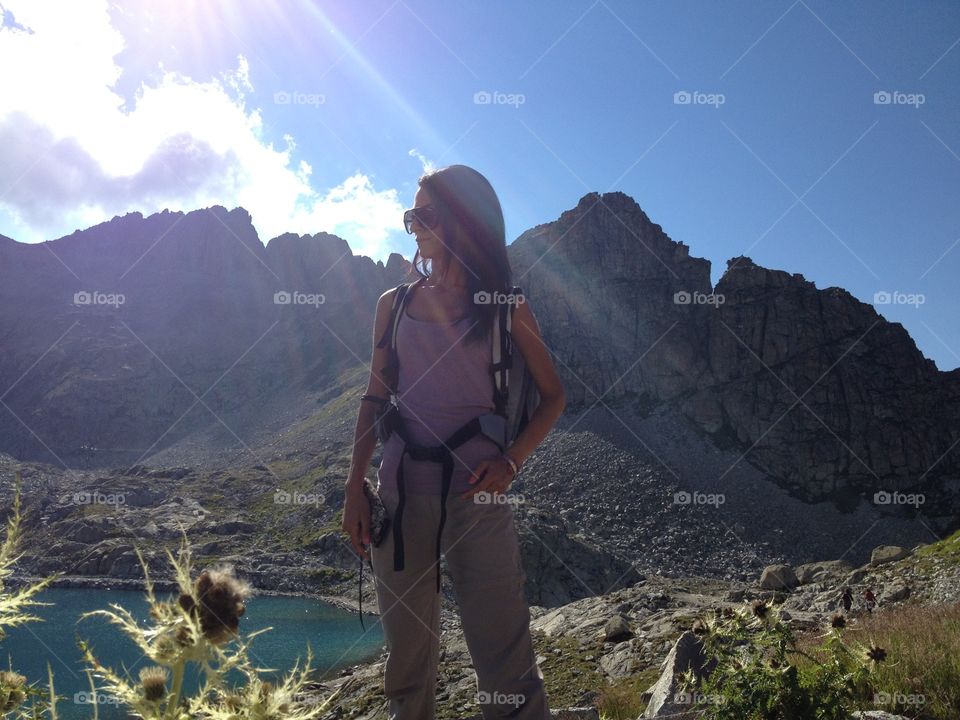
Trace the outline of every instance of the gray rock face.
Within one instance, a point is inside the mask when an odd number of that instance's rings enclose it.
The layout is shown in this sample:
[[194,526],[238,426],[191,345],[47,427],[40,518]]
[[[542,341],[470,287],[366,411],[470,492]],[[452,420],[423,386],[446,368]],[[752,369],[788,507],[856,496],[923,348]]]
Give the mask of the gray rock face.
[[[378,295],[401,280],[409,263],[395,253],[386,266],[352,254],[345,240],[321,232],[312,236],[282,235],[263,246],[246,210],[216,207],[185,213],[164,211],[147,217],[135,212],[44,244],[5,244],[0,269],[0,333],[4,338],[4,353],[0,354],[0,385],[7,388],[60,337],[64,336],[5,400],[51,451],[9,413],[0,418],[0,450],[18,457],[77,467],[120,466],[140,461],[145,451],[163,449],[201,428],[219,424],[212,412],[233,430],[269,423],[271,408],[289,405],[304,388],[328,386],[342,368],[369,354],[373,312]],[[293,293],[313,294],[318,302],[298,302]]]
[[622,678],[630,676],[636,669],[637,652],[633,642],[626,640],[617,644],[612,651],[601,656],[599,664],[602,671],[612,678]]
[[876,566],[903,559],[910,554],[907,549],[899,546],[879,546],[872,551],[870,564]]
[[557,518],[529,507],[518,526],[521,554],[526,574],[525,590],[531,603],[547,607],[562,605],[576,599],[604,593],[634,584],[641,576],[627,561],[610,553],[585,537],[571,535]]
[[681,690],[681,676],[691,669],[699,679],[709,674],[715,666],[715,661],[707,662],[700,639],[692,632],[686,631],[677,640],[664,662],[661,676],[649,691],[652,695],[642,718],[660,718],[671,717],[680,720],[688,720],[695,717],[689,695]]
[[533,301],[547,344],[565,360],[561,370],[570,402],[588,402],[608,391],[607,397],[634,396],[640,404],[674,403],[719,445],[741,447],[750,462],[808,500],[822,499],[846,488],[871,494],[918,485],[936,494],[944,480],[957,481],[960,471],[960,370],[942,372],[922,356],[905,330],[840,288],[819,289],[799,275],[763,268],[744,257],[733,258],[716,288],[711,288],[708,261],[691,257],[685,245],[672,241],[630,198],[620,193],[589,194],[556,221],[525,232],[511,247],[511,263]]
[[788,565],[779,564],[781,565],[772,565],[765,568],[762,574],[759,587],[765,590],[787,590],[799,584],[797,577],[792,568]]
[[699,334],[706,317],[707,305],[691,303],[683,305],[673,302],[677,292],[707,296],[711,291],[710,262],[690,256],[687,246],[670,240],[659,225],[653,224],[634,201],[621,193],[584,195],[575,209],[563,213],[557,221],[527,231],[511,245],[511,265],[538,316],[548,346],[565,360],[558,370],[564,379],[568,403],[590,402],[609,389],[608,399],[633,394],[655,401],[679,399],[696,386],[696,378],[707,371],[709,365]]

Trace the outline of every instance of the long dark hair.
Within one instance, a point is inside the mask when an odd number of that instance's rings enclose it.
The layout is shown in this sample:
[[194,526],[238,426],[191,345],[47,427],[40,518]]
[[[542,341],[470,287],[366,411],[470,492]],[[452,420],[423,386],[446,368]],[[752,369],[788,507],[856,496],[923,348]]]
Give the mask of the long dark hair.
[[[473,300],[477,293],[510,293],[512,275],[506,249],[504,220],[501,206],[493,187],[481,173],[465,165],[451,165],[428,173],[419,178],[418,185],[429,193],[438,212],[449,263],[458,262],[464,266],[467,289],[465,298],[470,309],[468,315],[474,322],[466,340],[484,340],[492,330],[497,305],[493,303],[478,303]],[[418,248],[413,260],[413,267],[422,279],[430,277],[436,269],[444,272],[447,268],[435,268],[431,258],[429,270]]]

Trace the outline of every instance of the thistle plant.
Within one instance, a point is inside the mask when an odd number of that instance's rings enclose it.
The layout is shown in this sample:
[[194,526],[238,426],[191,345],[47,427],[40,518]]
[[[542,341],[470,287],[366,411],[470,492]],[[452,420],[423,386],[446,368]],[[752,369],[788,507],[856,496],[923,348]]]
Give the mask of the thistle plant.
[[[85,640],[78,641],[90,674],[102,681],[99,690],[125,705],[132,716],[154,720],[270,720],[275,719],[310,720],[326,713],[347,684],[323,701],[312,697],[305,689],[310,680],[312,653],[308,644],[306,661],[301,667],[299,658],[293,669],[277,683],[262,678],[273,669],[255,667],[249,657],[249,643],[254,637],[273,628],[266,628],[241,638],[237,630],[251,589],[247,583],[235,577],[232,567],[224,565],[204,571],[193,581],[191,552],[184,532],[177,558],[166,550],[180,592],[175,599],[163,600],[156,597],[147,564],[138,548],[137,555],[143,568],[150,620],[145,628],[121,604],[110,604],[110,610],[95,610],[80,617],[102,616],[129,636],[151,664],[140,670],[137,681],[100,663]],[[190,665],[202,671],[201,686],[195,695],[186,696],[183,687],[185,674]],[[226,679],[235,670],[245,681],[235,688]],[[94,720],[97,716],[97,705],[93,705]]]
[[869,696],[872,670],[886,659],[886,651],[873,645],[851,647],[842,640],[841,630],[844,624],[834,621],[822,638],[822,644],[810,654],[799,648],[792,630],[779,616],[778,611],[765,602],[756,601],[748,608],[729,611],[699,621],[697,634],[702,640],[706,657],[717,661],[716,667],[700,685],[692,671],[684,676],[682,687],[687,691],[697,691],[699,717],[714,720],[802,720],[807,717],[828,720],[847,720],[859,701]]
[[[14,494],[10,515],[7,520],[6,537],[0,549],[0,642],[5,638],[7,629],[43,620],[29,613],[30,608],[52,604],[37,600],[35,596],[50,585],[58,577],[57,573],[34,583],[27,584],[15,590],[7,589],[7,581],[12,575],[17,562],[22,556],[18,551],[22,535],[21,525],[22,521],[21,498],[22,480],[21,473],[16,471]],[[41,690],[26,683],[26,678],[11,668],[0,672],[0,716],[12,718],[36,718],[48,707]],[[29,711],[24,705],[28,696],[34,696],[34,701]],[[53,695],[53,678],[48,664],[48,672],[50,676],[50,694]],[[56,716],[52,715],[50,720],[56,720]]]

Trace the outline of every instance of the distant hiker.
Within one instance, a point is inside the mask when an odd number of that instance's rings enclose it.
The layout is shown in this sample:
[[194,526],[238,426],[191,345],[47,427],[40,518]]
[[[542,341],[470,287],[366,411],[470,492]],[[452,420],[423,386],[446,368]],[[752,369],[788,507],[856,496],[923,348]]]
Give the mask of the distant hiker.
[[[484,718],[509,717],[519,720],[546,720],[550,715],[543,679],[531,641],[525,582],[512,506],[505,495],[524,461],[542,441],[565,408],[564,390],[526,298],[516,298],[506,249],[503,213],[493,188],[480,172],[457,164],[421,176],[412,208],[404,213],[405,230],[416,236],[417,250],[412,263],[420,279],[385,292],[377,303],[371,371],[356,425],[352,462],[346,486],[343,526],[358,554],[371,560],[388,655],[383,673],[389,720],[434,720],[439,647],[440,555],[444,554],[477,678],[477,698]],[[370,502],[364,494],[364,478],[378,438],[384,443],[376,490],[391,521],[383,539],[372,545]],[[528,397],[533,387],[540,401],[512,433],[513,402]]]
[[865,606],[868,612],[871,613],[876,604],[876,598],[872,590],[868,588],[863,595]]
[[840,598],[843,608],[846,613],[849,613],[851,609],[853,600],[853,595],[851,590],[849,587],[845,587],[842,592]]

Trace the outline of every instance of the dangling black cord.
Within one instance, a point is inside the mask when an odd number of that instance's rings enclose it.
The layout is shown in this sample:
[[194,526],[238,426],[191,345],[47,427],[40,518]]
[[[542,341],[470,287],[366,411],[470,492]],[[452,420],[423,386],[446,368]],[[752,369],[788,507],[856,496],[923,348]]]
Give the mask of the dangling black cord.
[[[363,577],[364,559],[361,554],[360,559],[359,586],[358,591],[358,604],[360,616],[360,621],[362,629],[365,631],[363,616],[362,602],[363,586]],[[371,557],[370,562],[371,569],[373,570],[372,559]]]
[[361,554],[360,559],[359,584],[358,593],[358,601],[361,626],[365,633],[365,628],[363,618],[362,602],[363,568],[363,558]]

